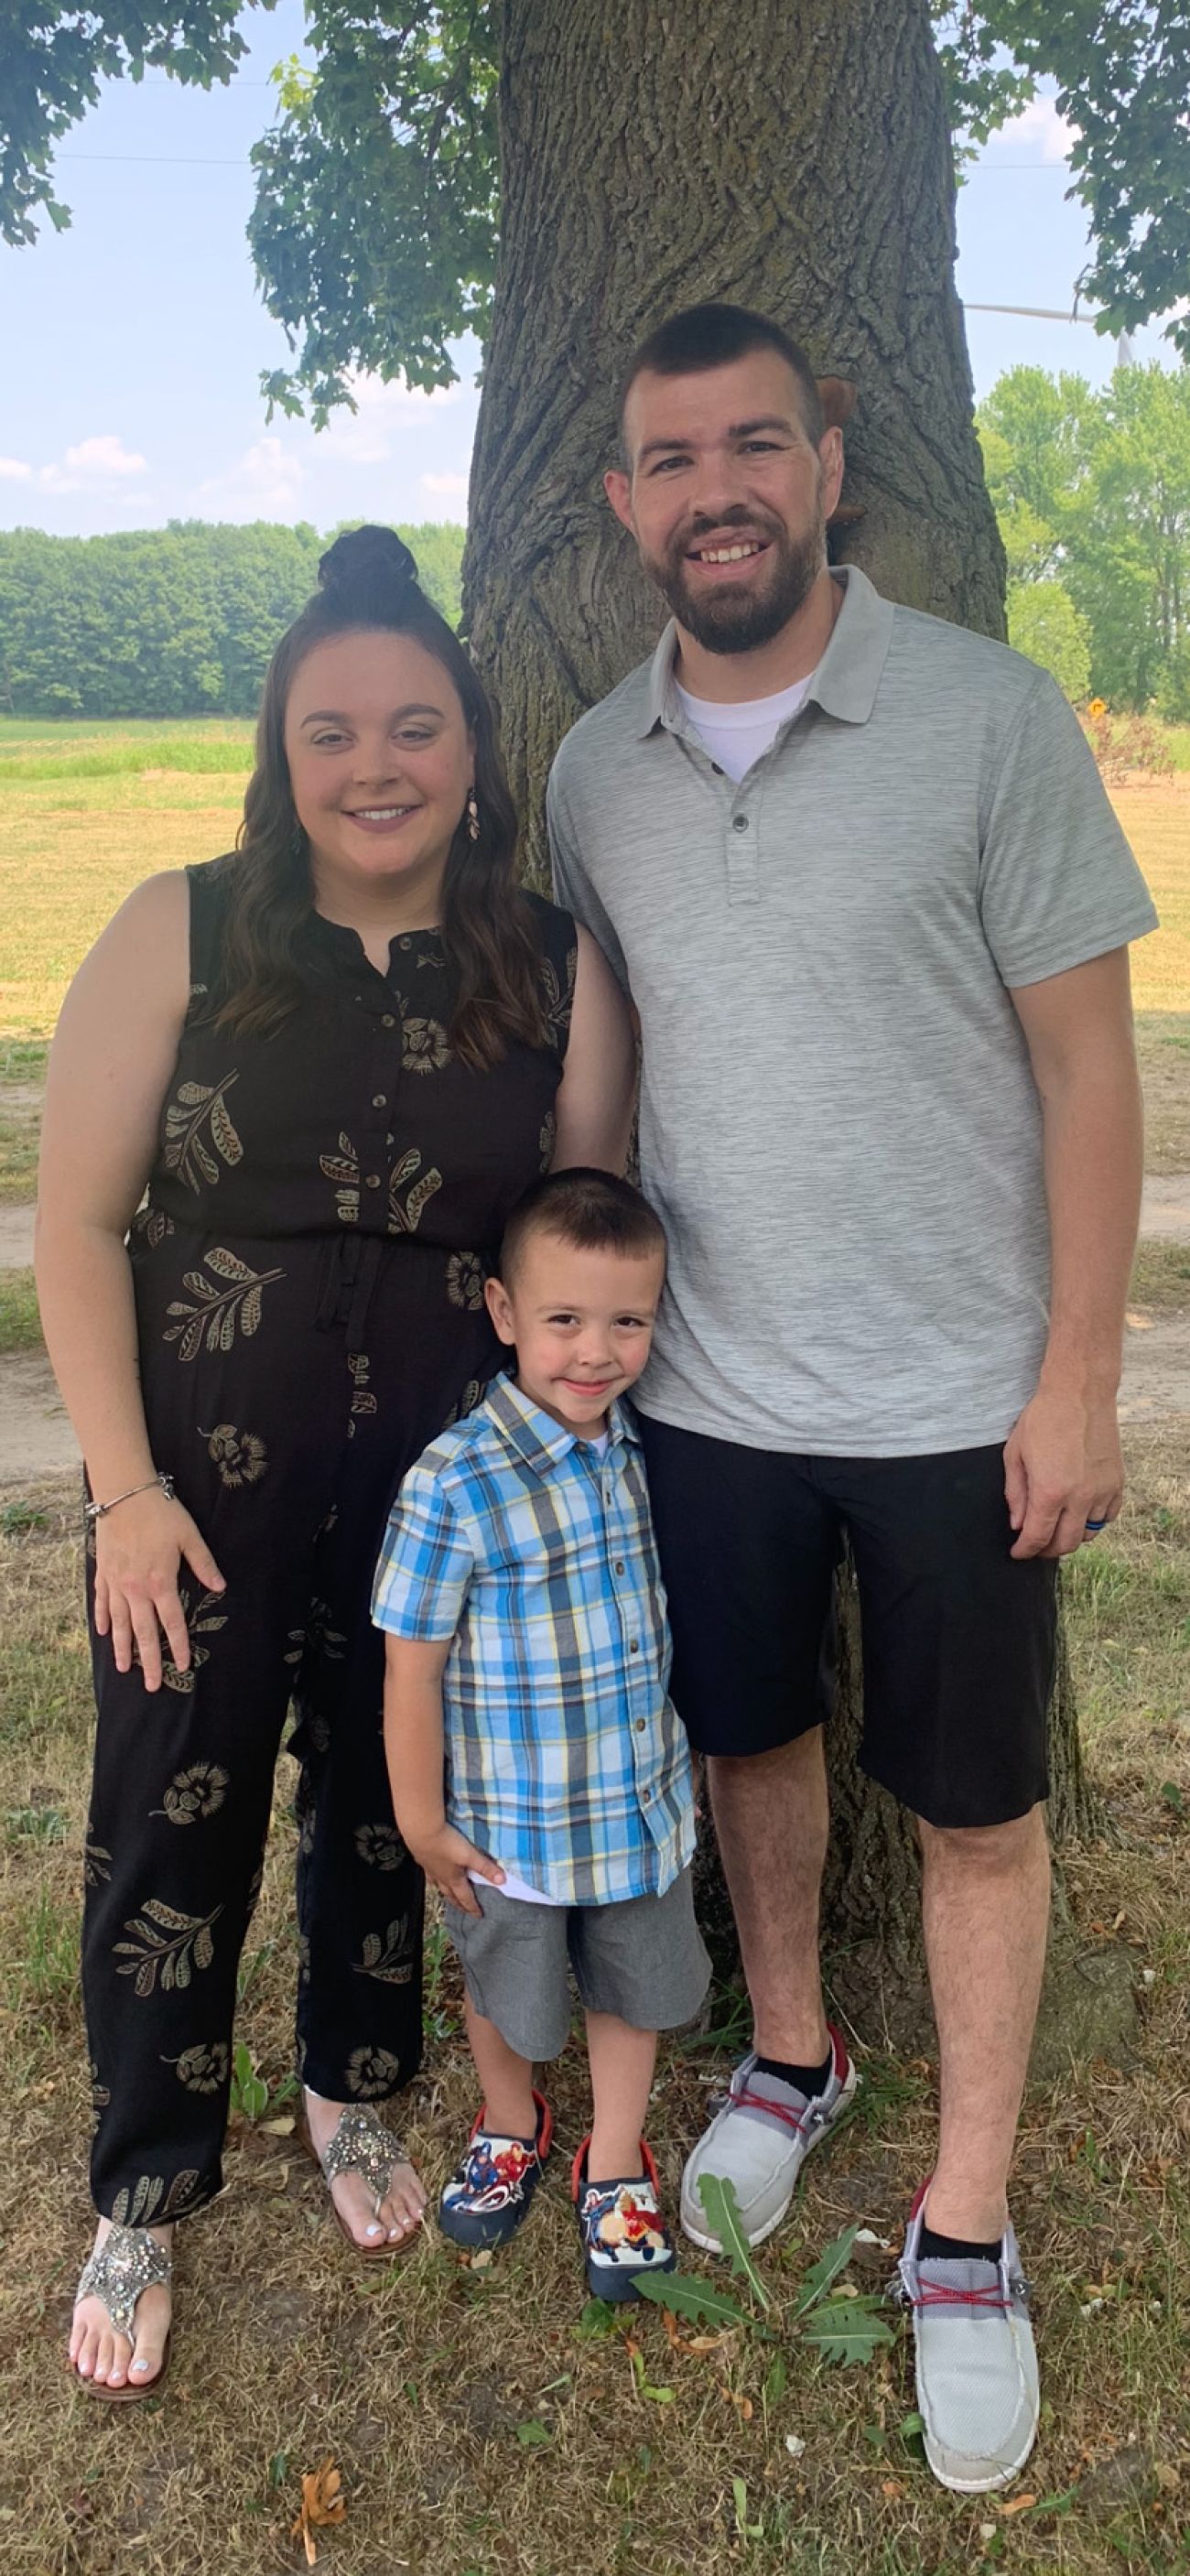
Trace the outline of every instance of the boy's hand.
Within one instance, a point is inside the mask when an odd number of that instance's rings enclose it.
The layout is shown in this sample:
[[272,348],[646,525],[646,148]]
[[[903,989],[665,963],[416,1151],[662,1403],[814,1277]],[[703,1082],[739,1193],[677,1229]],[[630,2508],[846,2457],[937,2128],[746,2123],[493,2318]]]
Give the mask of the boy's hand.
[[505,1874],[501,1866],[469,1842],[461,1833],[444,1822],[434,1833],[417,1838],[407,1838],[408,1846],[430,1882],[442,1896],[464,1911],[478,1916],[481,1912],[468,1872],[472,1870],[498,1888],[503,1883]]

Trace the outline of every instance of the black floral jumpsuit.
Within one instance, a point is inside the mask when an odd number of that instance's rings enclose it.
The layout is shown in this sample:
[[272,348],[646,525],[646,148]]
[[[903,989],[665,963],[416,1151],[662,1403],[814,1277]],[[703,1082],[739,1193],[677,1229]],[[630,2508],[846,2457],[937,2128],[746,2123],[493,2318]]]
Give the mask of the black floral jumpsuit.
[[86,1864],[84,1988],[97,2117],[91,2176],[97,2209],[134,2225],[194,2212],[219,2189],[238,1960],[258,1890],[279,1739],[292,1701],[300,1780],[298,2061],[306,2083],[330,2099],[381,2100],[410,2079],[420,2063],[422,1883],[393,1823],[381,1734],[383,1648],[369,1615],[372,1575],[388,1507],[401,1475],[445,1422],[472,1404],[503,1357],[483,1305],[482,1282],[511,1206],[549,1162],[573,990],[576,936],[569,916],[532,897],[551,1044],[516,1047],[490,1072],[469,1071],[450,1050],[451,985],[439,937],[430,931],[394,938],[387,977],[368,964],[356,933],[314,918],[302,938],[303,1004],[273,1037],[244,1037],[212,1025],[233,857],[190,869],[193,1000],[163,1109],[155,1168],[131,1241],[143,1392],[154,1463],[173,1476],[227,1583],[209,1595],[181,1570],[192,1663],[149,1696],[138,1672],[117,1673],[108,1640],[92,1638],[99,1724]]

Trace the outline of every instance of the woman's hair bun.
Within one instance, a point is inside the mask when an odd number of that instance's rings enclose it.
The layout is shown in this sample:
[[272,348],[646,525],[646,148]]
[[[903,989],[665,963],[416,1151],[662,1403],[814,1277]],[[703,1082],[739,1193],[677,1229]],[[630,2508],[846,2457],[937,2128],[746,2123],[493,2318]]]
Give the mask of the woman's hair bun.
[[417,566],[414,556],[392,528],[367,524],[340,534],[320,559],[318,569],[319,589],[338,607],[353,615],[390,614],[394,606],[417,584]]

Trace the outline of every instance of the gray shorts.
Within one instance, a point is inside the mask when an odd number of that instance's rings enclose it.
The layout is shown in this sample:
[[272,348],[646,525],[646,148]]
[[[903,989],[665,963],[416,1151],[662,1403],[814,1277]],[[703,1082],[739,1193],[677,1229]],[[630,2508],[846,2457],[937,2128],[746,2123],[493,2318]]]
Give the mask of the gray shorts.
[[509,1899],[488,1883],[474,1886],[482,1914],[475,1918],[446,1900],[443,1917],[462,1965],[470,2002],[516,2053],[529,2060],[550,2060],[563,2051],[569,2032],[572,2011],[567,1970],[572,1969],[581,2003],[589,2010],[618,2017],[635,2028],[657,2031],[679,2028],[698,2013],[709,1984],[710,1963],[693,1915],[692,1872],[688,1866],[664,1893],[600,1905],[550,1906]]

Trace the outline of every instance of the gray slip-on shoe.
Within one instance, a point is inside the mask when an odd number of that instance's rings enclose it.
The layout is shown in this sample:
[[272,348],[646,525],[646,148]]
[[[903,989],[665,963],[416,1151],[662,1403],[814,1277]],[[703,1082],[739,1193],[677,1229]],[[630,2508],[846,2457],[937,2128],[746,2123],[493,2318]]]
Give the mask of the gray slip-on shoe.
[[682,2180],[680,2214],[684,2234],[705,2251],[724,2250],[711,2229],[698,2189],[703,2176],[708,2174],[733,2184],[744,2234],[752,2247],[764,2242],[785,2218],[804,2160],[840,2120],[855,2092],[859,2078],[838,2032],[831,2026],[832,2066],[824,2093],[810,2097],[769,2074],[756,2074],[756,2053],[747,2056],[733,2074],[728,2095],[688,2159]]
[[1036,2439],[1039,2411],[1039,2380],[1036,2350],[1028,2309],[1028,2285],[1021,2276],[1019,2248],[1011,2225],[1005,2230],[998,2262],[919,2256],[928,2183],[915,2200],[894,2290],[911,2312],[915,2343],[917,2396],[927,2460],[937,2480],[956,2493],[975,2494],[1007,2487],[1027,2461]]

